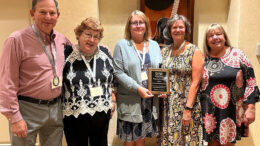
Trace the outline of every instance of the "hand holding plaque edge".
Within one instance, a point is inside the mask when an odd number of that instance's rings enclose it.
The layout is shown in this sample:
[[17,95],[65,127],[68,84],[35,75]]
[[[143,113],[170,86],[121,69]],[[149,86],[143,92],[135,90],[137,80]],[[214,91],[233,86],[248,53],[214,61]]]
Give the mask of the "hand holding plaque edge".
[[148,98],[150,98],[154,96],[149,90],[145,88],[140,86],[141,87],[138,87],[137,91],[140,96],[145,99]]

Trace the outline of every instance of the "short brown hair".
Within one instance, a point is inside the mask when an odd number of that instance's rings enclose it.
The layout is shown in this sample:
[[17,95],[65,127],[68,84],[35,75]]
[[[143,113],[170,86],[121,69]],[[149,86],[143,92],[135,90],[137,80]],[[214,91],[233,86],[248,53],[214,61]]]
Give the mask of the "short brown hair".
[[130,26],[132,17],[136,15],[136,16],[140,16],[144,21],[145,22],[146,30],[144,36],[144,40],[146,40],[146,41],[150,39],[151,35],[151,30],[149,21],[145,14],[143,12],[139,10],[136,10],[132,12],[128,18],[127,21],[125,28],[125,39],[130,40],[131,40],[132,36],[131,38]]
[[211,48],[209,46],[207,41],[207,37],[208,33],[214,30],[219,29],[221,30],[224,35],[224,37],[226,41],[225,40],[225,45],[229,47],[230,46],[231,46],[230,40],[229,39],[224,29],[221,25],[216,23],[213,23],[209,25],[206,30],[204,34],[203,49],[204,54],[207,56],[208,56]]
[[99,39],[101,40],[103,37],[103,30],[104,32],[103,26],[102,26],[100,21],[98,19],[91,17],[89,17],[87,18],[81,22],[81,24],[77,26],[74,30],[77,40],[78,40],[79,37],[83,32],[84,31],[87,29],[87,30],[91,30],[98,31],[99,33]]
[[167,38],[172,40],[171,32],[171,28],[174,23],[179,20],[183,21],[185,25],[185,34],[184,39],[187,40],[189,35],[191,32],[191,25],[187,18],[185,16],[176,14],[177,15],[175,15],[168,20],[167,23],[165,30],[165,34]]

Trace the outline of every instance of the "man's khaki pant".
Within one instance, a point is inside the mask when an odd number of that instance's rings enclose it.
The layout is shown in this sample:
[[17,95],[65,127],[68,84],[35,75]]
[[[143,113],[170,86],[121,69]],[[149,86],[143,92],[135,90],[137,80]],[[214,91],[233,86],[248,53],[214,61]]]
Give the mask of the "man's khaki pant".
[[63,129],[61,100],[60,102],[60,99],[57,103],[50,105],[38,104],[32,103],[25,101],[19,100],[19,107],[21,114],[23,118],[27,124],[27,137],[23,138],[20,138],[11,134],[11,130],[9,127],[10,131],[10,137],[12,146],[35,146],[37,134],[39,134],[39,138],[40,140],[41,146],[61,146],[62,144]]

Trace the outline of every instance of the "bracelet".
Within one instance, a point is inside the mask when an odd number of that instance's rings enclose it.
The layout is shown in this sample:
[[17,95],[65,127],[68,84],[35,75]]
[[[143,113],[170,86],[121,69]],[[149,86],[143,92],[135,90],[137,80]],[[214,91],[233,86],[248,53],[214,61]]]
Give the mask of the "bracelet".
[[117,88],[115,87],[113,87],[112,90],[112,92],[117,92]]
[[185,105],[184,108],[186,110],[193,111],[193,108],[189,107]]
[[117,102],[115,100],[111,100],[113,101],[111,102],[116,104]]
[[248,111],[255,113],[255,108],[249,108],[246,110],[250,110]]

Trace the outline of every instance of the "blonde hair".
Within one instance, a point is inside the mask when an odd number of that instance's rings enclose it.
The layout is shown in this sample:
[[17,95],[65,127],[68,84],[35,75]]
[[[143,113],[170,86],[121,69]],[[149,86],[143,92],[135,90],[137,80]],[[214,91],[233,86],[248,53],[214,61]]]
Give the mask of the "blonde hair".
[[146,41],[150,39],[151,35],[151,31],[150,24],[148,19],[145,15],[144,13],[139,10],[136,10],[132,12],[128,18],[127,21],[125,28],[125,39],[130,40],[131,40],[132,37],[131,36],[130,28],[131,22],[131,20],[133,16],[139,16],[143,19],[145,23],[146,29],[144,36],[144,40],[146,40]]
[[204,54],[207,56],[209,56],[210,49],[211,49],[208,44],[207,39],[207,37],[208,33],[217,29],[220,29],[224,35],[225,41],[225,46],[229,46],[227,47],[231,46],[230,40],[229,39],[224,29],[221,25],[216,23],[213,23],[209,25],[206,30],[204,34],[203,49]]
[[102,26],[100,21],[98,19],[91,17],[89,17],[87,18],[81,22],[81,24],[77,26],[74,30],[77,40],[78,40],[79,36],[87,29],[87,30],[91,30],[98,31],[99,33],[99,39],[100,41],[102,37],[103,39],[103,30],[104,32],[103,26]]

